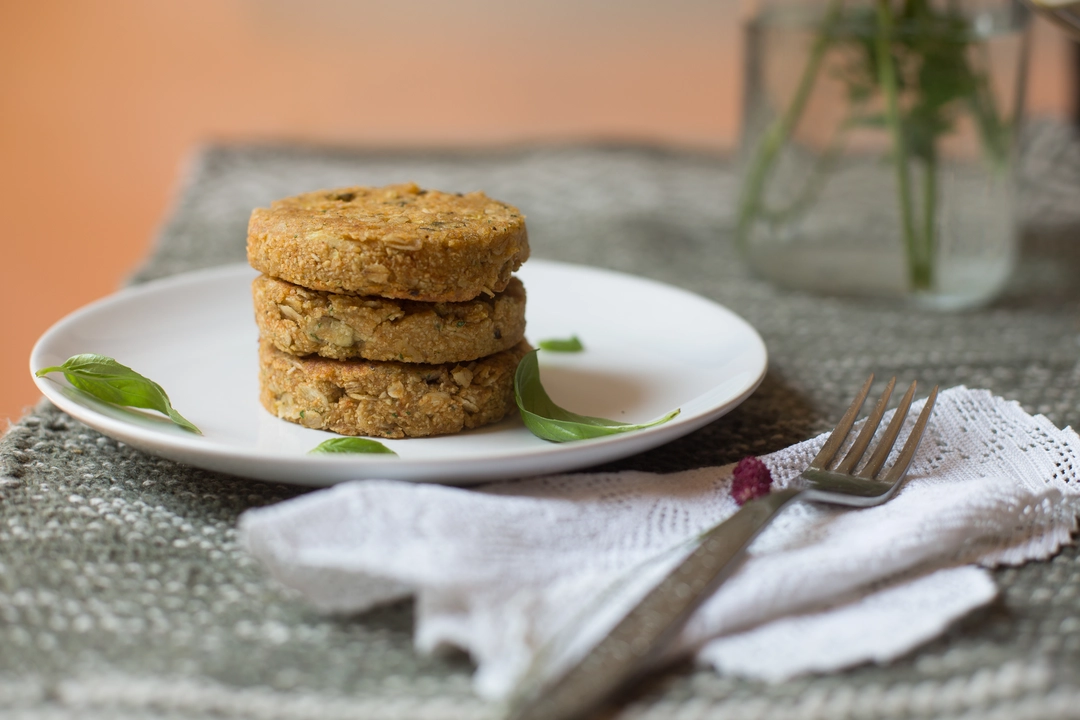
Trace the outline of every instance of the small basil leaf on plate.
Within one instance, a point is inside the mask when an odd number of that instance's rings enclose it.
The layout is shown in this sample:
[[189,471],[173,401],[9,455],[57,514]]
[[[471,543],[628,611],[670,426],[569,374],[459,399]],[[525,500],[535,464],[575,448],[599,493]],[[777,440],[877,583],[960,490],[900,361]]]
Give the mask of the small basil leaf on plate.
[[167,416],[177,425],[184,429],[197,434],[202,434],[198,428],[182,416],[173,408],[167,395],[160,385],[109,357],[90,353],[72,356],[60,366],[47,367],[37,371],[34,375],[41,377],[53,372],[61,372],[71,385],[106,403],[118,406],[155,410]]
[[564,442],[599,437],[643,429],[664,423],[680,413],[677,409],[651,422],[643,424],[629,424],[607,419],[580,415],[561,408],[552,401],[541,384],[536,349],[521,360],[516,371],[514,384],[515,400],[524,423],[532,433],[543,439],[555,442]]
[[381,443],[370,439],[357,437],[340,437],[327,440],[310,450],[309,454],[361,453],[368,454],[385,454],[398,455]]
[[584,348],[579,338],[575,335],[567,339],[548,339],[539,341],[538,346],[543,350],[555,352],[581,352]]

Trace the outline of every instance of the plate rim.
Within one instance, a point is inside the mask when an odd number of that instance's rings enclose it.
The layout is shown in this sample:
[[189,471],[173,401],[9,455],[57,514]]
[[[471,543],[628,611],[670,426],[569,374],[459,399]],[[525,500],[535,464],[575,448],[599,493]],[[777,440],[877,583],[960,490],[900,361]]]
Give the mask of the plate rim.
[[[153,455],[218,472],[230,472],[258,480],[324,487],[346,480],[340,469],[352,469],[351,479],[393,476],[402,459],[385,455],[298,456],[293,453],[274,453],[166,430],[158,431],[113,418],[68,397],[61,389],[67,386],[49,377],[36,377],[36,370],[44,366],[41,357],[47,346],[85,318],[144,295],[159,293],[174,288],[208,283],[258,273],[245,263],[230,263],[183,272],[124,288],[88,303],[63,316],[46,329],[34,344],[29,357],[29,372],[42,395],[67,414],[105,435]],[[483,459],[495,464],[502,463],[511,468],[544,460],[551,469],[523,474],[469,472],[467,481],[451,473],[444,478],[416,477],[413,471],[401,480],[463,486],[496,480],[572,471],[644,452],[702,428],[737,407],[758,389],[768,370],[768,348],[755,327],[722,303],[672,284],[608,268],[533,257],[531,267],[544,266],[554,271],[604,274],[616,280],[647,284],[706,303],[727,314],[749,332],[762,358],[757,374],[738,395],[691,417],[677,417],[665,424],[642,431],[554,445],[559,450],[548,449],[550,446],[494,452]],[[277,474],[245,474],[222,468],[222,462],[210,462],[208,465],[191,460],[191,453],[209,461],[225,461],[233,469],[244,461],[259,464],[269,461],[339,470],[332,480]],[[482,462],[474,458],[410,458],[406,462],[411,469]]]

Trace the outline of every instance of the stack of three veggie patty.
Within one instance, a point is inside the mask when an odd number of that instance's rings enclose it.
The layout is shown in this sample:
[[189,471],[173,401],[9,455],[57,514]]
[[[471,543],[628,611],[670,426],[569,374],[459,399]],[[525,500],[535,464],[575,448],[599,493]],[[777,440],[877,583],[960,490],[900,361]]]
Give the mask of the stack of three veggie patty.
[[525,289],[512,274],[530,255],[524,217],[517,209],[476,192],[463,195],[422,189],[412,183],[378,188],[356,187],[313,192],[280,200],[251,213],[247,246],[249,263],[263,274],[253,282],[255,313],[260,333],[260,400],[267,410],[285,420],[346,435],[367,435],[391,438],[418,437],[451,433],[499,421],[514,406],[513,377],[519,360],[531,349],[525,341]]

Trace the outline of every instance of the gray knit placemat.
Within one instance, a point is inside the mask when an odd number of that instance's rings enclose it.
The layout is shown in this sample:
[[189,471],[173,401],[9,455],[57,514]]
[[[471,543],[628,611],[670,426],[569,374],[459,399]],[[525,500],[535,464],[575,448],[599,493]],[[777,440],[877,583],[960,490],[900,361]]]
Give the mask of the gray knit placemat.
[[[1061,426],[1080,424],[1080,142],[1064,128],[1045,125],[1028,136],[1024,160],[1026,227],[1022,265],[1004,299],[984,310],[946,316],[878,303],[787,294],[749,276],[730,245],[736,179],[726,158],[628,146],[542,147],[466,152],[401,152],[269,147],[213,147],[201,152],[151,258],[133,279],[138,282],[201,267],[243,260],[246,220],[251,207],[312,188],[411,181],[448,190],[481,189],[518,205],[527,214],[534,255],[628,271],[685,287],[726,304],[758,327],[770,350],[770,371],[761,388],[738,409],[692,435],[608,467],[674,471],[773,451],[827,429],[869,372],[932,384],[986,387]],[[93,431],[43,402],[0,439],[0,716],[7,718],[354,718],[406,720],[496,718],[499,708],[475,698],[469,686],[470,664],[464,655],[421,656],[411,646],[412,608],[407,601],[356,617],[322,616],[268,578],[235,543],[236,518],[243,510],[296,496],[302,490],[203,471],[146,455]],[[627,718],[1080,718],[1080,555],[1070,546],[1051,561],[996,571],[1001,597],[931,643],[897,662],[769,686],[682,666],[642,689],[622,709]]]

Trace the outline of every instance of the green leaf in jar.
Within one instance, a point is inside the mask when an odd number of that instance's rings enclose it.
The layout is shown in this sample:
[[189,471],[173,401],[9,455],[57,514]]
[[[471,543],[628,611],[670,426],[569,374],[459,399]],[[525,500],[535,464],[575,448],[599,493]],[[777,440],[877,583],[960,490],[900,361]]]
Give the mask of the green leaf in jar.
[[607,419],[580,415],[561,408],[552,401],[541,384],[536,349],[521,360],[516,371],[514,384],[515,400],[524,423],[532,433],[543,439],[555,442],[565,442],[605,436],[638,430],[662,424],[680,414],[677,409],[651,422],[643,424],[629,424]]
[[167,416],[178,426],[193,433],[202,434],[200,430],[176,411],[161,386],[128,367],[107,356],[88,353],[72,356],[60,366],[46,367],[35,372],[36,377],[42,377],[53,372],[61,372],[72,386],[104,402],[117,406],[154,410]]
[[366,438],[356,437],[340,437],[327,440],[310,450],[308,454],[335,454],[339,453],[350,454],[385,454],[398,455],[394,451],[377,441]]
[[567,339],[553,339],[541,340],[538,344],[541,349],[554,352],[581,352],[584,348],[579,338],[575,335]]

